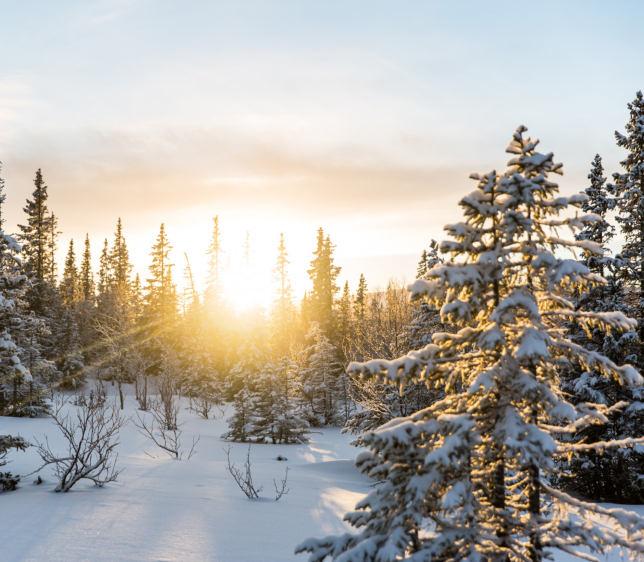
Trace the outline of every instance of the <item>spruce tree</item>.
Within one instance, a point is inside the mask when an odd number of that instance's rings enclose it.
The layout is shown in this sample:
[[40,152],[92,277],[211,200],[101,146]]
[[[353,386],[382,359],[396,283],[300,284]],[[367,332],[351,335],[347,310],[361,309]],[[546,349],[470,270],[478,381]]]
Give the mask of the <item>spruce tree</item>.
[[27,297],[31,308],[37,316],[44,316],[51,302],[51,296],[52,288],[50,284],[52,269],[56,266],[52,263],[51,240],[52,234],[56,231],[47,205],[48,195],[48,189],[43,178],[41,169],[37,169],[35,177],[32,198],[27,200],[23,210],[26,214],[26,224],[19,226],[20,233],[19,238],[22,244],[22,257],[26,271],[31,281]]
[[74,308],[81,299],[81,289],[80,280],[76,264],[76,259],[73,240],[70,240],[68,250],[65,261],[63,275],[59,289],[62,305],[68,308]]
[[357,323],[359,324],[364,321],[366,315],[367,299],[367,283],[364,274],[360,274],[358,285],[354,301],[354,315]]
[[[43,386],[33,375],[46,373],[51,364],[41,356],[40,335],[45,329],[43,320],[30,313],[26,300],[27,278],[24,274],[24,267],[19,255],[21,248],[14,238],[6,234],[0,228],[0,415],[23,416],[36,416],[48,413],[48,405],[45,399]],[[0,217],[3,211],[4,193],[0,191]]]
[[168,323],[175,320],[177,312],[177,304],[176,287],[173,281],[172,271],[173,265],[170,260],[170,252],[172,248],[167,237],[164,224],[161,224],[156,241],[152,248],[151,255],[150,276],[147,280],[145,299],[145,315],[148,321],[152,323],[151,329],[164,329]]
[[109,291],[111,292],[114,303],[117,308],[117,313],[124,314],[127,308],[127,305],[130,295],[132,266],[129,259],[129,253],[123,231],[122,220],[118,218],[112,246],[109,253],[108,262],[108,267]]
[[577,546],[583,545],[595,554],[616,546],[644,553],[641,535],[644,523],[636,514],[583,502],[551,486],[555,457],[585,450],[632,446],[643,439],[591,444],[560,442],[556,437],[605,420],[610,408],[600,404],[573,405],[559,388],[560,366],[573,362],[627,386],[642,386],[642,378],[632,365],[618,366],[605,356],[571,341],[562,329],[562,320],[574,320],[587,327],[601,326],[610,331],[630,330],[635,322],[618,312],[596,312],[576,309],[571,299],[581,288],[601,284],[604,280],[581,263],[560,254],[571,247],[601,253],[597,243],[560,238],[562,230],[582,228],[596,216],[561,214],[570,206],[580,206],[586,196],[561,197],[550,175],[562,172],[551,153],[536,152],[538,141],[525,137],[525,127],[519,127],[506,150],[512,155],[504,174],[473,175],[478,188],[460,201],[465,221],[445,227],[452,239],[441,244],[441,251],[450,254],[450,261],[438,265],[411,286],[412,294],[423,295],[437,307],[451,331],[433,334],[432,343],[394,360],[375,360],[349,365],[349,372],[399,386],[419,382],[444,390],[445,398],[408,417],[393,420],[362,439],[368,449],[357,457],[359,469],[380,482],[346,518],[359,532],[303,542],[296,551],[311,553],[310,560],[416,560],[539,561],[549,559],[555,549],[589,560]]
[[213,228],[211,240],[207,252],[209,260],[208,265],[208,277],[206,287],[206,292],[205,299],[208,305],[212,307],[221,297],[221,238],[219,222],[219,216],[213,217]]
[[644,185],[644,95],[639,90],[634,100],[628,104],[629,118],[625,128],[625,134],[615,132],[617,145],[627,151],[627,156],[621,163],[624,172],[614,174],[614,183],[610,190],[615,194],[618,212],[616,218],[620,226],[624,241],[620,255],[622,265],[619,272],[627,292],[627,300],[630,314],[638,320],[639,343],[633,346],[636,357],[630,359],[639,366],[640,370],[644,369],[644,354],[641,349],[644,342],[644,199],[643,195]]
[[341,269],[334,264],[333,255],[334,248],[328,235],[324,233],[323,229],[319,228],[317,233],[316,248],[308,273],[312,283],[312,290],[310,294],[312,320],[318,323],[323,332],[330,338],[334,338],[334,301],[338,288],[336,281]]
[[97,339],[97,335],[95,331],[96,311],[96,297],[94,280],[91,261],[91,249],[89,236],[86,234],[80,269],[78,274],[79,294],[79,301],[77,309],[77,319],[79,344],[85,360],[91,360],[94,356],[94,344]]
[[353,327],[352,303],[350,290],[348,281],[346,281],[343,287],[341,296],[337,304],[337,310],[336,314],[337,320],[337,337],[340,349],[344,355],[350,339]]
[[93,302],[95,295],[95,287],[91,261],[91,248],[89,236],[86,234],[83,253],[79,275],[80,295],[81,300],[85,302]]
[[277,292],[273,310],[273,321],[275,328],[273,341],[281,353],[286,353],[288,350],[293,338],[295,318],[295,308],[293,304],[293,299],[292,290],[288,274],[289,259],[285,241],[284,234],[280,233],[278,248],[278,253],[274,272],[277,284]]
[[57,266],[56,257],[55,257],[58,245],[58,236],[61,234],[58,230],[58,217],[52,212],[49,217],[49,229],[47,235],[47,251],[48,255],[47,260],[49,267],[45,277],[51,287],[55,287],[57,283]]
[[252,418],[248,427],[248,435],[250,439],[256,442],[279,444],[304,443],[308,441],[307,434],[309,425],[297,412],[294,380],[295,367],[292,361],[287,357],[283,357],[277,360],[266,363],[260,373],[253,396],[252,405]]
[[317,323],[312,323],[306,337],[307,347],[304,352],[304,363],[301,370],[303,401],[305,405],[305,414],[309,423],[314,426],[334,425],[338,424],[341,418],[338,381],[343,371],[337,348],[333,345]]
[[[608,213],[615,206],[606,184],[601,159],[598,154],[593,160],[589,176],[590,184],[584,192],[588,198],[581,206],[582,210],[595,216],[596,220],[585,226],[575,237],[580,241],[591,241],[605,251],[601,256],[584,250],[583,262],[591,271],[604,277],[607,283],[582,291],[577,297],[576,307],[599,312],[620,311],[626,313],[630,312],[624,297],[624,283],[619,274],[622,259],[610,257],[607,245],[614,235],[614,229],[607,220]],[[579,495],[595,500],[639,503],[644,501],[644,483],[639,476],[639,467],[644,465],[644,454],[635,448],[600,451],[590,450],[560,461],[562,469],[559,483]],[[638,403],[638,391],[625,387],[590,370],[573,367],[561,370],[562,389],[570,395],[574,403],[599,402],[607,406],[614,406],[623,401]],[[589,443],[636,437],[644,425],[644,410],[635,406],[624,409],[615,408],[608,416],[607,423],[584,428],[570,438],[575,441]],[[637,337],[635,331],[606,333],[598,327],[585,330],[574,321],[570,326],[573,341],[591,350],[600,352],[616,363],[623,362],[633,348],[633,342]]]

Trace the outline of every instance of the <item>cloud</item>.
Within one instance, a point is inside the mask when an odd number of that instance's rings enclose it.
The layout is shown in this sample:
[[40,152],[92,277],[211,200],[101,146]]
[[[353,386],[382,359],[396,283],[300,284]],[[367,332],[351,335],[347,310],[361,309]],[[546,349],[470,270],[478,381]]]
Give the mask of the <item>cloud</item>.
[[386,215],[405,213],[429,202],[436,206],[446,199],[455,202],[455,193],[469,188],[465,169],[414,166],[388,159],[381,154],[360,147],[349,147],[331,152],[300,150],[296,145],[246,138],[238,134],[211,130],[182,130],[184,131],[110,132],[89,131],[25,137],[7,156],[17,178],[30,178],[35,168],[42,167],[61,214],[82,216],[85,221],[109,215],[114,218],[127,208],[136,208],[139,216],[158,217],[178,208],[205,206],[222,209],[248,207],[292,213],[318,220],[365,214]]

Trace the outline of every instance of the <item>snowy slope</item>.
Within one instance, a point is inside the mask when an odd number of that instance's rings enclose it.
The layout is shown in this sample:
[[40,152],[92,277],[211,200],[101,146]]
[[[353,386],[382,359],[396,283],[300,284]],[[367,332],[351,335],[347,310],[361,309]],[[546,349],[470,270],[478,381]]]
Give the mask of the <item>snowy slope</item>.
[[[270,501],[251,502],[243,496],[226,471],[224,447],[228,445],[218,437],[226,430],[225,418],[202,420],[184,407],[185,441],[189,443],[193,435],[201,435],[197,453],[190,461],[176,461],[158,453],[130,422],[121,432],[120,463],[124,470],[118,482],[101,489],[82,482],[69,494],[56,494],[51,476],[43,470],[45,483],[39,486],[32,484],[33,477],[24,480],[19,491],[0,495],[0,520],[2,524],[2,562],[33,561],[151,561],[282,562],[307,559],[293,555],[293,547],[304,538],[341,532],[346,528],[341,518],[366,492],[370,483],[352,466],[357,450],[349,445],[351,438],[333,429],[312,434],[312,442],[306,445],[253,445],[251,452],[256,481],[264,486],[264,495],[272,499],[272,478],[280,479],[288,464],[290,493],[277,503]],[[30,440],[48,435],[52,445],[59,441],[50,419],[20,419],[0,417],[0,433],[19,434]],[[33,448],[24,453],[12,453],[10,470],[26,474],[39,464]],[[232,457],[241,466],[248,447],[232,443]],[[135,400],[128,396],[125,415],[134,416]],[[289,457],[287,462],[275,461],[277,454]],[[145,451],[158,456],[151,459]]]

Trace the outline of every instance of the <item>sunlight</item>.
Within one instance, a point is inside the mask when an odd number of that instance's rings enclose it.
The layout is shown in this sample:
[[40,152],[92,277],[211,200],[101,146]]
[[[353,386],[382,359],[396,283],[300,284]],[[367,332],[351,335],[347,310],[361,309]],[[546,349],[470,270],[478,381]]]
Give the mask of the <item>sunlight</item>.
[[266,279],[266,273],[257,271],[257,267],[245,266],[237,266],[228,271],[224,271],[222,277],[223,294],[224,300],[235,312],[241,313],[251,311],[259,308],[265,310],[269,309],[273,299],[273,286],[270,278]]

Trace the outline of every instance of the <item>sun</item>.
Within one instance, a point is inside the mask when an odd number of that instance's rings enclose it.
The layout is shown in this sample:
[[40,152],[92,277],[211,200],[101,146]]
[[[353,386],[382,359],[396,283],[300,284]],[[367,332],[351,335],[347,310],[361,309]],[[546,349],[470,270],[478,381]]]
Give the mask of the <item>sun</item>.
[[266,311],[270,308],[273,298],[273,287],[269,280],[264,279],[265,276],[253,271],[249,268],[237,268],[236,270],[225,272],[223,276],[222,285],[224,302],[234,311],[240,313],[248,312],[252,310],[260,309]]

